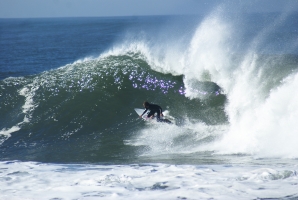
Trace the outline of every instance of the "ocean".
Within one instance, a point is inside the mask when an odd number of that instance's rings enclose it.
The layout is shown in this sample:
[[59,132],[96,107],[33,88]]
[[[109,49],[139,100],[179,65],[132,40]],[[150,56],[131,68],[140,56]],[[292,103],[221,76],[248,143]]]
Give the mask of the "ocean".
[[[296,91],[298,86],[298,13],[293,12],[271,13],[230,13],[218,7],[209,14],[186,16],[142,16],[120,17],[4,19],[0,20],[0,199],[185,199],[298,199],[298,95]],[[133,108],[141,108],[144,101],[160,105],[173,120],[173,124],[153,123],[140,119]]]

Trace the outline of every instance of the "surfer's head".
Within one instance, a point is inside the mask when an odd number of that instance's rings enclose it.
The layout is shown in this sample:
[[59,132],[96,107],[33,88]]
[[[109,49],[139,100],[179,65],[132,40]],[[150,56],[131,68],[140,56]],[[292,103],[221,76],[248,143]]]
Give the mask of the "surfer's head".
[[144,100],[143,106],[146,108],[149,106],[149,102],[145,101]]

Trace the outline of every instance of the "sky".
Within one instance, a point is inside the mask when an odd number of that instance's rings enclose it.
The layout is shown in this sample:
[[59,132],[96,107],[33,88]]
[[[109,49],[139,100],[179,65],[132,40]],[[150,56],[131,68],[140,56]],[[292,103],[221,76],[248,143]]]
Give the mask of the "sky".
[[223,5],[231,12],[236,12],[240,10],[244,12],[276,12],[285,10],[298,11],[298,0],[0,0],[0,18],[28,18],[51,17],[86,17],[109,16],[129,16],[152,15],[184,15],[203,14],[211,10],[219,5]]

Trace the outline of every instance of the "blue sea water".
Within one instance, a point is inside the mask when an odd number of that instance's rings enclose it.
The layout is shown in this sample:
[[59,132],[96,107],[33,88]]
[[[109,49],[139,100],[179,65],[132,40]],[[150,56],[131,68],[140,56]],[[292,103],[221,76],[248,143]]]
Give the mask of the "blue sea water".
[[[157,16],[135,17],[69,18],[17,19],[0,19],[0,190],[0,199],[196,199],[298,199],[297,157],[297,140],[298,96],[295,92],[298,84],[298,13],[231,14],[222,9],[216,9],[206,16]],[[153,123],[139,119],[133,108],[141,108],[144,100],[158,104],[165,110],[165,114],[174,124]]]

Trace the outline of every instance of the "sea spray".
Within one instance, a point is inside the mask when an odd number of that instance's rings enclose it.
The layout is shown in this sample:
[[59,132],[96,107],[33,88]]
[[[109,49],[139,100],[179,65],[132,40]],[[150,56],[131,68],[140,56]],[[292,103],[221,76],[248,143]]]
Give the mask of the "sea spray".
[[[270,102],[276,88],[283,87],[283,79],[295,73],[297,65],[293,59],[293,65],[290,56],[281,52],[277,55],[271,54],[273,49],[266,43],[285,22],[287,15],[283,14],[279,16],[273,17],[273,21],[266,26],[253,36],[250,42],[246,42],[245,50],[239,51],[239,47],[235,48],[237,43],[244,45],[244,41],[236,41],[242,37],[238,35],[242,31],[233,31],[244,27],[239,27],[239,21],[225,18],[220,10],[216,10],[199,24],[189,43],[187,54],[180,49],[180,53],[178,57],[165,56],[162,61],[155,62],[154,55],[154,48],[150,49],[150,46],[143,46],[146,50],[144,54],[149,63],[155,63],[149,66],[158,71],[162,71],[165,63],[167,63],[165,68],[174,74],[182,74],[185,91],[185,96],[191,99],[198,99],[203,100],[208,92],[202,88],[202,82],[211,82],[218,86],[215,95],[221,93],[226,95],[227,100],[224,109],[229,122],[225,124],[225,132],[219,131],[212,131],[215,135],[219,133],[223,137],[216,137],[208,144],[204,144],[204,149],[226,154],[240,153],[256,155],[276,156],[287,155],[292,156],[296,149],[294,145],[287,146],[285,141],[278,146],[285,149],[279,152],[271,151],[272,146],[268,144],[270,140],[264,139],[273,134],[276,139],[273,144],[278,142],[279,135],[285,135],[281,129],[287,129],[288,125],[284,123],[280,126],[275,125],[280,123],[275,120],[279,120],[283,121],[283,115],[288,116],[295,115],[295,109],[293,115],[289,112],[282,114],[279,112],[272,112],[273,107],[269,109],[266,105]],[[295,136],[287,131],[292,141],[295,141]],[[268,113],[272,113],[274,120],[268,119]],[[190,147],[194,152],[200,148]],[[189,132],[180,130],[186,136]],[[295,43],[289,47],[295,49]],[[289,120],[290,128],[293,126]],[[154,146],[153,141],[149,146]],[[207,131],[210,125],[206,125]],[[265,112],[263,107],[267,107]],[[201,146],[200,142],[196,146]],[[174,52],[171,48],[170,52]],[[198,124],[203,123],[199,121]]]
[[[295,115],[295,105],[289,113],[289,109],[276,112],[277,107],[280,108],[281,104],[278,99],[284,99],[285,96],[291,99],[296,99],[290,90],[284,89],[284,93],[278,97],[275,95],[277,87],[279,91],[283,88],[288,88],[287,85],[295,85],[295,82],[284,85],[283,79],[288,79],[287,77],[296,72],[295,65],[291,68],[288,64],[285,68],[280,60],[286,61],[281,56],[271,55],[266,56],[259,54],[262,51],[273,52],[267,46],[262,44],[277,30],[276,23],[281,23],[285,20],[285,16],[283,15],[275,20],[261,31],[252,42],[250,48],[237,68],[233,72],[234,77],[232,86],[227,92],[228,104],[227,102],[226,111],[229,118],[230,129],[219,144],[217,142],[215,148],[221,150],[218,152],[227,153],[246,153],[258,156],[293,156],[296,151],[296,147],[289,142],[289,144],[282,138],[286,138],[292,141],[295,140],[295,135],[288,131],[288,126],[295,130],[295,126],[287,117]],[[276,104],[271,104],[273,96]],[[278,73],[282,69],[282,76]],[[274,150],[277,146],[280,147],[276,151]]]

